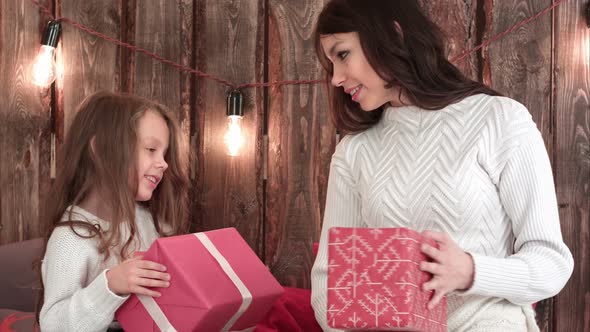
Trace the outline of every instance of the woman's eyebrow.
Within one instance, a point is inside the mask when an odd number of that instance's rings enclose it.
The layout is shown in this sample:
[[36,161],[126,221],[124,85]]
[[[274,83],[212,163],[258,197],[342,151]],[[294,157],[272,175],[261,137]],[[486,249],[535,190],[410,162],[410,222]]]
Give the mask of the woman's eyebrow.
[[338,41],[332,45],[328,53],[330,56],[334,56],[336,47],[344,42],[340,41]]

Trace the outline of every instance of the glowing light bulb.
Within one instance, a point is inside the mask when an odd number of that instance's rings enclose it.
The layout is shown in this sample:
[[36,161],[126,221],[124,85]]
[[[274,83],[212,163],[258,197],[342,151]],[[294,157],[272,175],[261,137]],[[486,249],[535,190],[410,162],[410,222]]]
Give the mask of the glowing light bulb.
[[244,142],[241,125],[242,117],[233,115],[235,116],[228,116],[228,121],[227,130],[225,134],[224,139],[227,149],[227,154],[231,156],[235,156],[239,155],[240,149]]
[[226,132],[224,136],[224,140],[226,147],[227,154],[231,156],[238,156],[241,148],[244,142],[241,125],[243,114],[242,103],[243,97],[240,91],[234,90],[228,94],[226,114],[228,119]]
[[46,87],[50,85],[55,80],[56,76],[55,52],[55,48],[47,45],[42,45],[36,58],[33,65],[33,83],[41,87]]
[[39,52],[33,63],[33,71],[32,75],[33,79],[33,83],[41,87],[47,87],[55,80],[56,76],[55,48],[58,42],[61,26],[58,21],[49,21],[44,31]]

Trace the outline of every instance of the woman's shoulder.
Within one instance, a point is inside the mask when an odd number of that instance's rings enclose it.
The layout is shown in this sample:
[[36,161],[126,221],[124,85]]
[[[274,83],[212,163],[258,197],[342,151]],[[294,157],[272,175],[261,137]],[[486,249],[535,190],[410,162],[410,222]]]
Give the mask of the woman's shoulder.
[[482,113],[494,117],[519,117],[529,115],[527,108],[521,103],[509,97],[503,96],[495,96],[484,94],[479,94],[467,97],[455,104],[454,107],[466,110],[471,113]]
[[374,128],[370,128],[365,131],[353,134],[347,134],[337,143],[333,157],[340,158],[347,160],[355,159],[359,155],[359,151],[364,145],[369,144],[369,137]]

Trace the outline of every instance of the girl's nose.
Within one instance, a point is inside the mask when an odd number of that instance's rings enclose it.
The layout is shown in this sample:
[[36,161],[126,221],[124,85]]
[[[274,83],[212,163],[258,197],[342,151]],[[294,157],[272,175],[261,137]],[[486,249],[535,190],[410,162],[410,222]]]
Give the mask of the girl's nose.
[[166,161],[162,158],[158,163],[157,167],[162,169],[164,172],[168,167],[168,165]]

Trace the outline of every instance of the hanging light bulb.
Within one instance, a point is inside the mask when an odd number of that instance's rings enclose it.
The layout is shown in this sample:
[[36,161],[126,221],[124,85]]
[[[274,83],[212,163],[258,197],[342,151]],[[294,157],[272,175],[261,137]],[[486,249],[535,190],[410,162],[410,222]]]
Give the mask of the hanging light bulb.
[[244,142],[241,125],[243,114],[242,103],[243,97],[240,91],[234,90],[229,93],[227,99],[227,107],[226,112],[227,118],[227,128],[224,137],[227,153],[229,156],[238,156],[240,149]]
[[45,29],[38,54],[34,61],[33,68],[33,83],[41,87],[47,87],[55,80],[56,76],[55,49],[57,45],[61,28],[59,21],[49,21]]

